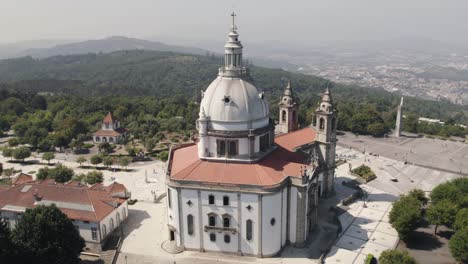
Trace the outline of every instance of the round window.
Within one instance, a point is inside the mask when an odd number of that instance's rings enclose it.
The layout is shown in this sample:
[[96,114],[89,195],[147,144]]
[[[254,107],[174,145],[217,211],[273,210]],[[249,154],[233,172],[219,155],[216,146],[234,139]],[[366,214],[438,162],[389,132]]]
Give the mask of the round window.
[[226,95],[223,99],[224,104],[225,103],[229,103],[230,102],[230,98],[227,96]]
[[271,218],[270,222],[272,226],[274,226],[276,221],[275,218]]

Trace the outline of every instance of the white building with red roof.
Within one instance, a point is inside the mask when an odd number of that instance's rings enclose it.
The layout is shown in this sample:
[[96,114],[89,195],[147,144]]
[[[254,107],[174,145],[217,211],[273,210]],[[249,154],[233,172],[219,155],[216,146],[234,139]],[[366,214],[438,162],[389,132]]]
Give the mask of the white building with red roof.
[[335,150],[336,142],[336,113],[329,90],[326,91],[316,113],[316,125],[297,130],[297,104],[294,100],[290,84],[286,89],[281,106],[279,135],[275,136],[275,123],[270,117],[269,106],[264,94],[248,81],[248,71],[242,64],[242,45],[239,40],[233,13],[233,22],[225,47],[225,65],[219,69],[218,76],[203,93],[197,127],[199,134],[199,142],[175,146],[170,152],[167,173],[167,215],[169,240],[163,244],[163,248],[182,250],[210,251],[264,257],[275,256],[287,245],[303,247],[317,221],[317,207],[320,197],[334,195]]
[[128,208],[127,199],[131,196],[123,184],[115,183],[108,186],[97,184],[90,187],[86,185],[74,181],[64,184],[55,183],[52,179],[43,181],[25,181],[21,183],[13,185],[8,189],[0,192],[0,218],[7,222],[10,228],[14,228],[17,222],[25,211],[40,205],[49,205],[54,204],[71,219],[86,243],[86,249],[95,252],[100,252],[110,233],[117,229],[128,216]]
[[93,139],[94,143],[103,143],[101,142],[117,143],[124,137],[125,137],[127,133],[127,129],[120,126],[120,121],[114,118],[110,111],[104,118],[101,125],[101,129],[97,131],[93,134]]

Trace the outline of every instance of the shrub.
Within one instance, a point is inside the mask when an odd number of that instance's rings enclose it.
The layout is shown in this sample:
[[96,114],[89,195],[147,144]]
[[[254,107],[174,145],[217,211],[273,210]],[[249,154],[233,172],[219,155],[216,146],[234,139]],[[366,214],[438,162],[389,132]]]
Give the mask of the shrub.
[[168,151],[162,151],[158,154],[158,158],[163,161],[167,161],[168,159],[168,155],[169,155]]
[[10,147],[14,147],[19,145],[19,141],[18,138],[11,138],[8,140],[8,144]]
[[407,251],[391,250],[386,250],[381,253],[381,254],[379,258],[379,264],[415,264],[417,263],[414,258],[413,258],[409,255]]
[[468,262],[468,230],[466,227],[465,229],[459,230],[452,236],[449,242],[449,247],[452,254],[454,258],[463,263],[464,263]]
[[82,147],[86,149],[90,149],[90,148],[94,147],[94,144],[90,143],[85,143]]
[[376,178],[376,177],[375,173],[371,170],[371,168],[365,165],[362,165],[352,170],[352,174],[353,173],[364,179],[367,183],[368,182]]
[[468,229],[468,208],[463,208],[457,212],[455,220],[454,227],[455,230]]
[[95,155],[90,158],[90,163],[94,165],[96,165],[102,162],[102,159],[100,155]]
[[364,264],[376,264],[376,260],[374,256],[372,254],[368,254],[366,257],[365,262],[364,260]]

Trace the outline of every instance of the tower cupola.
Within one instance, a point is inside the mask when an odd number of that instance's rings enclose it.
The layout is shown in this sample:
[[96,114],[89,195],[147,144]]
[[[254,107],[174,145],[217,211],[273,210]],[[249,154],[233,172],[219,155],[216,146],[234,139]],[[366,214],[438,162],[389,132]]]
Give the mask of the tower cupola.
[[298,114],[297,116],[298,108],[298,104],[296,99],[293,93],[292,88],[290,81],[288,83],[284,91],[283,95],[280,99],[279,108],[279,118],[278,125],[276,131],[278,133],[288,133],[297,129],[298,127]]

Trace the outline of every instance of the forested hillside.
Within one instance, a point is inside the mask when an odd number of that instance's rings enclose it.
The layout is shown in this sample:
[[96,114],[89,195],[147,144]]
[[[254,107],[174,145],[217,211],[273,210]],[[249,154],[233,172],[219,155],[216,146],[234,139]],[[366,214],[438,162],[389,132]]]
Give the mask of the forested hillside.
[[[216,76],[218,67],[223,64],[222,59],[212,55],[191,55],[168,52],[133,50],[108,53],[59,56],[42,59],[34,59],[30,57],[0,61],[0,114],[0,128],[4,131],[11,128],[28,133],[23,127],[36,128],[42,138],[34,140],[36,146],[42,140],[47,137],[48,132],[66,130],[74,125],[69,124],[63,128],[63,119],[73,123],[81,121],[81,128],[74,132],[66,132],[68,143],[79,134],[90,134],[107,111],[112,111],[130,128],[137,138],[155,137],[158,132],[169,130],[174,131],[192,129],[197,115],[200,90],[205,89]],[[264,91],[270,101],[273,118],[277,115],[277,103],[287,81],[290,80],[301,102],[299,118],[302,125],[310,124],[313,112],[321,94],[327,85],[331,86],[339,112],[339,129],[350,131],[361,134],[371,134],[379,136],[393,128],[399,96],[380,90],[333,84],[322,78],[288,72],[278,69],[268,69],[250,65],[251,81]],[[405,113],[409,116],[405,125],[406,129],[411,132],[435,134],[446,137],[452,135],[463,136],[468,131],[452,123],[468,123],[468,106],[455,105],[444,101],[438,102],[406,97],[405,104]],[[437,118],[447,121],[452,125],[442,126],[417,124],[417,116]]]

